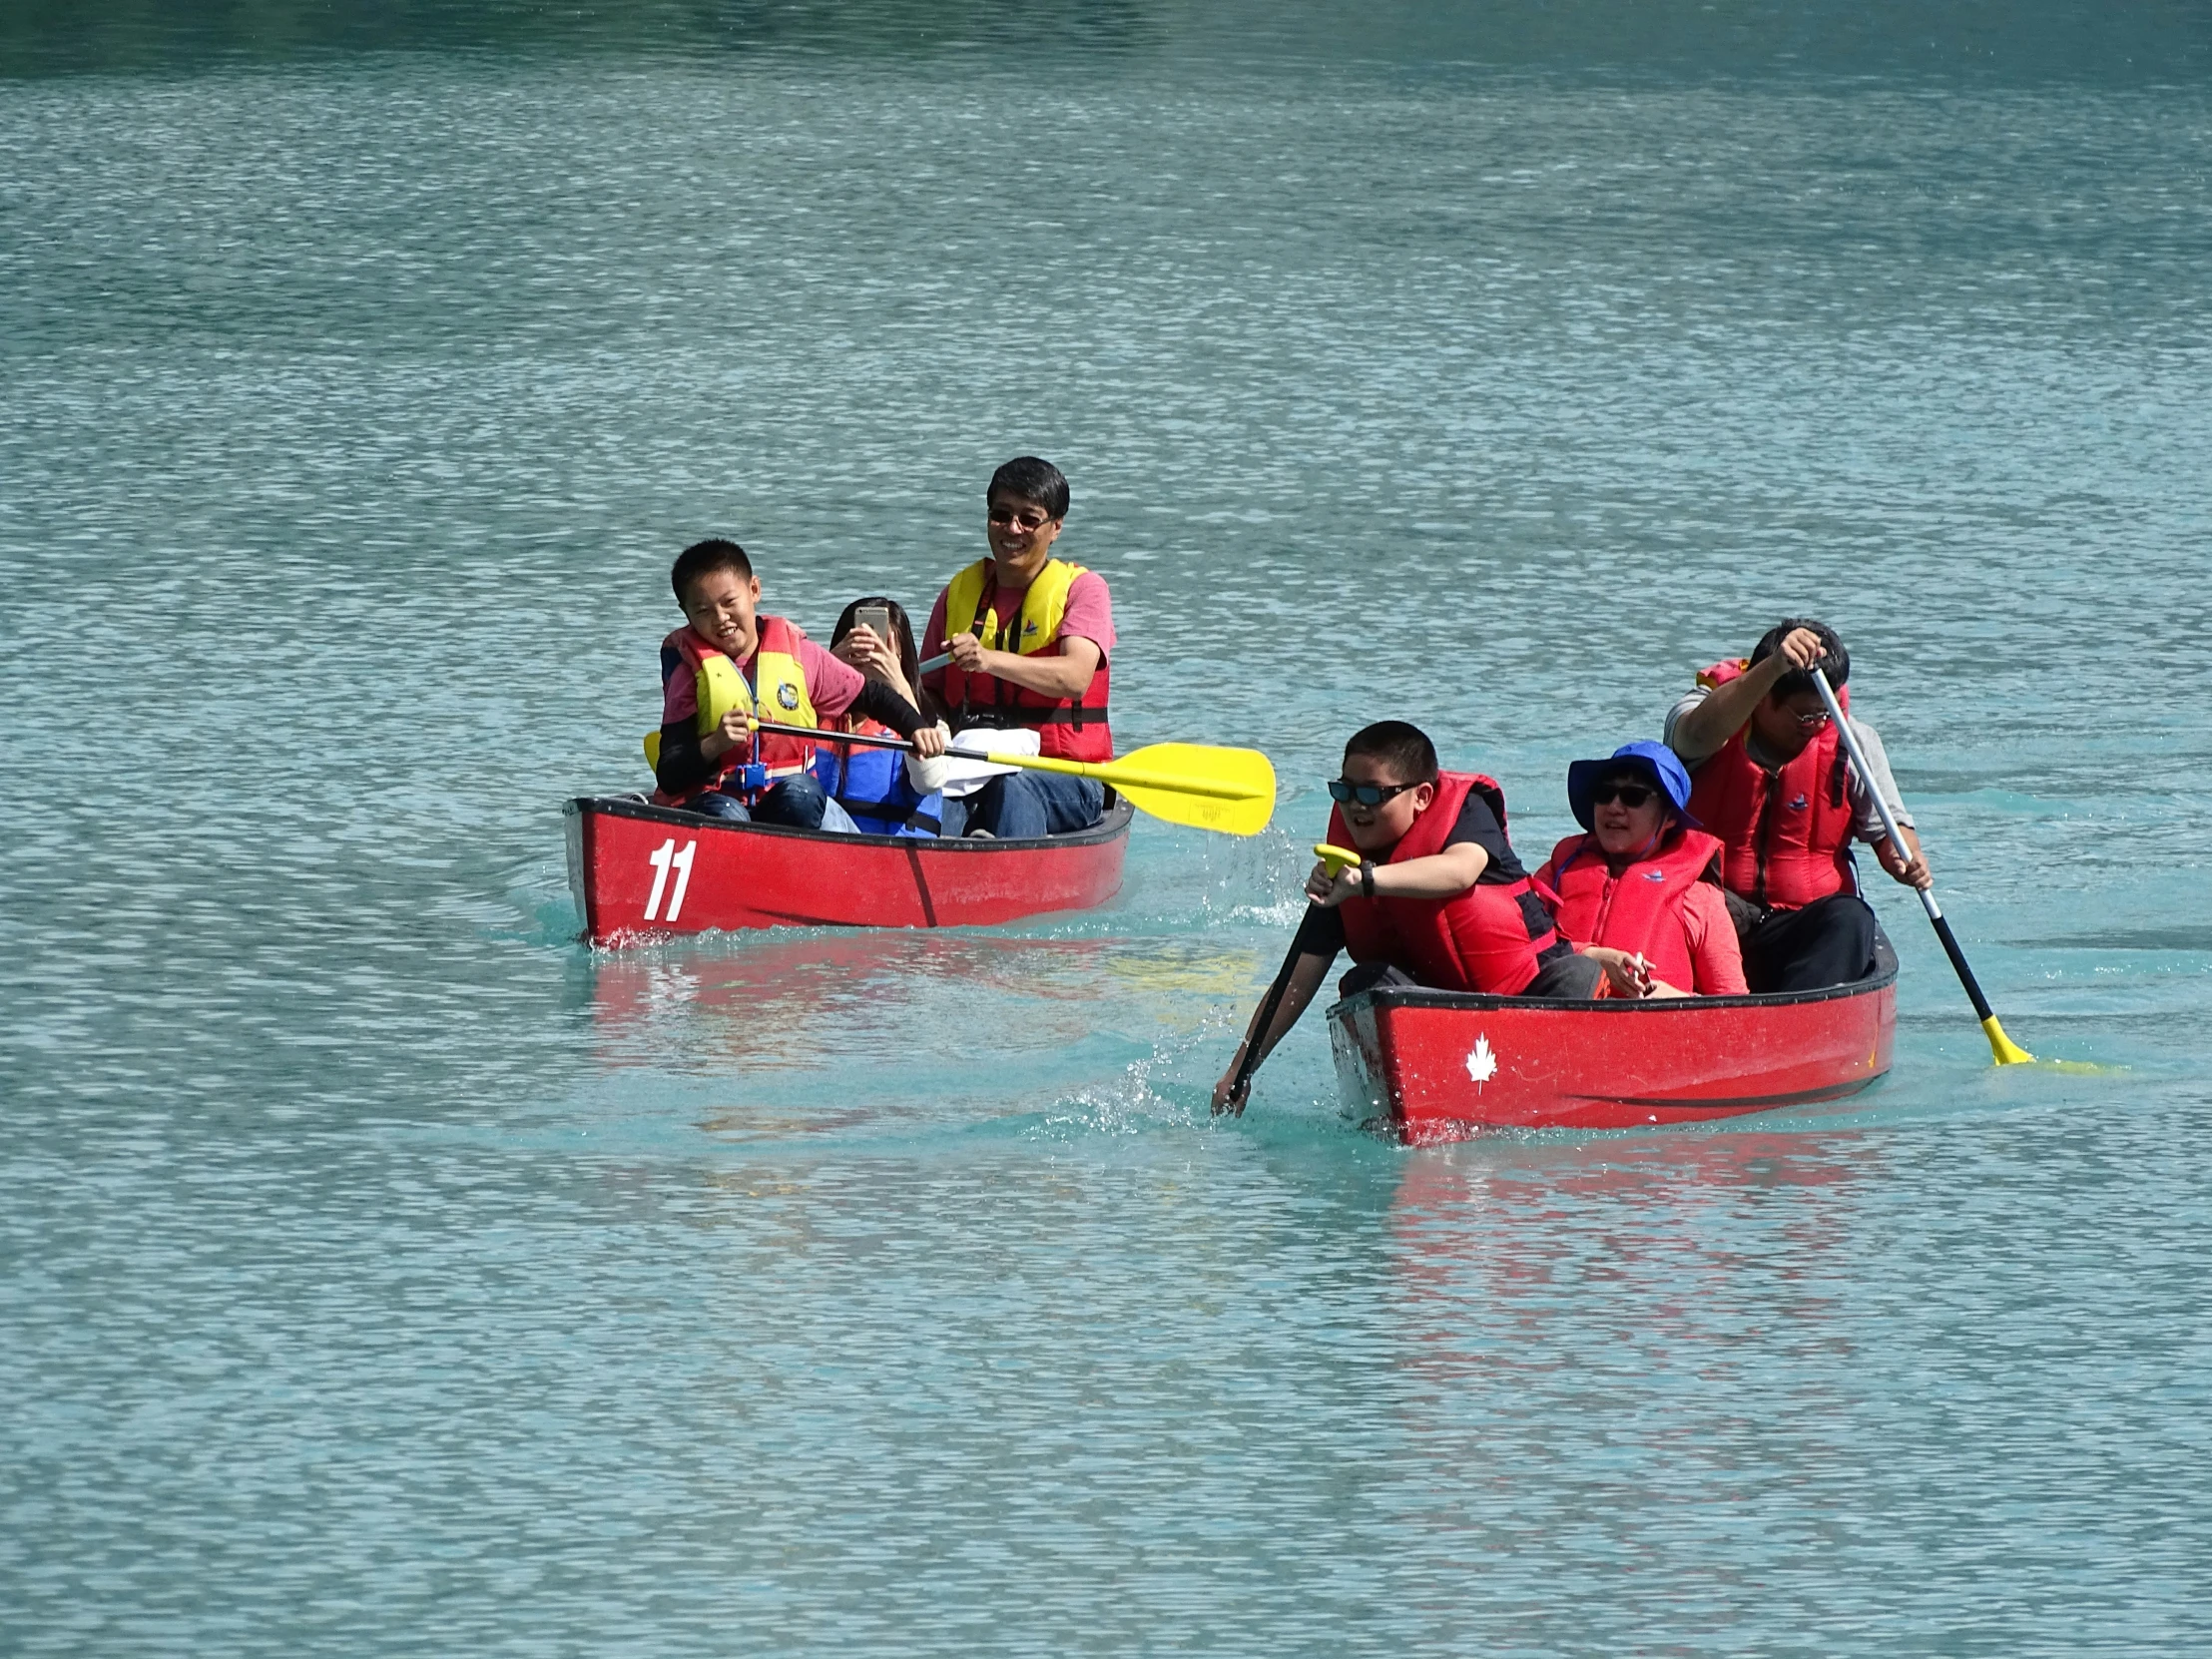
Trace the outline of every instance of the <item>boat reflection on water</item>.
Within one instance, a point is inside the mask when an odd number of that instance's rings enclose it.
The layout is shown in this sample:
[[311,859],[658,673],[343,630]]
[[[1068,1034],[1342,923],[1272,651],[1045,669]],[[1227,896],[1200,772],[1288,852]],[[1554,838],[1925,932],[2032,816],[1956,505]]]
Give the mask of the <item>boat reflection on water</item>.
[[593,1054],[601,1070],[706,1086],[703,1127],[722,1135],[818,1134],[879,1123],[965,1127],[1004,1116],[1008,1103],[1035,1094],[1068,1059],[1086,1071],[1125,1063],[1112,1027],[1130,1022],[1130,985],[1116,964],[1124,942],[1103,937],[1016,937],[969,931],[759,932],[643,951],[596,953],[586,968]]
[[[592,1006],[600,1056],[609,1063],[686,1061],[754,1071],[811,1070],[885,1040],[884,1052],[955,1050],[981,1032],[952,1033],[915,1020],[966,992],[982,1000],[1014,995],[1041,1003],[1048,1023],[1061,1008],[1059,1038],[1079,1035],[1090,1027],[1086,1006],[1119,993],[1102,966],[1112,942],[1104,939],[1011,939],[972,934],[765,935],[726,951],[609,955],[591,963]],[[1026,1024],[1020,1028],[1020,1047],[1050,1045],[1055,1036]],[[672,1024],[683,1029],[681,1045],[668,1043]]]
[[[1799,1326],[1823,1318],[1835,1257],[1861,1191],[1885,1178],[1879,1141],[1863,1135],[1685,1131],[1632,1139],[1521,1145],[1493,1142],[1412,1152],[1390,1205],[1386,1227],[1393,1290],[1402,1300],[1418,1367],[1440,1379],[1577,1362],[1598,1367],[1729,1366],[1735,1344],[1772,1336],[1763,1319]],[[1608,1339],[1598,1351],[1584,1351],[1594,1332]]]

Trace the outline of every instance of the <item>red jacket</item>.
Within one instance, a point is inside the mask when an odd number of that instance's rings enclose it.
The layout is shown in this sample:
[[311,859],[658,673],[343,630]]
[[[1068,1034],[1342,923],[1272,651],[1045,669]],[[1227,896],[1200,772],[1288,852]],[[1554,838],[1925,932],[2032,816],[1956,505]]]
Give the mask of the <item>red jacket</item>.
[[[1539,955],[1558,940],[1528,877],[1507,883],[1478,884],[1450,898],[1353,897],[1340,904],[1348,950],[1357,962],[1386,961],[1404,971],[1422,985],[1450,991],[1516,995],[1536,976]],[[1435,797],[1383,861],[1392,865],[1441,851],[1471,789],[1481,792],[1503,828],[1506,808],[1500,787],[1486,776],[1446,773],[1439,775]],[[1336,845],[1351,845],[1342,810],[1332,809],[1327,839]]]
[[1577,944],[1597,944],[1645,955],[1655,976],[1680,989],[1712,993],[1711,973],[1701,985],[1683,914],[1683,905],[1692,888],[1713,870],[1724,846],[1716,836],[1678,826],[1654,852],[1614,868],[1591,833],[1561,839],[1540,875],[1558,894],[1554,917],[1559,930]]
[[[1849,849],[1854,830],[1847,775],[1848,754],[1832,721],[1794,759],[1772,774],[1750,758],[1746,745],[1749,723],[1696,769],[1689,809],[1724,843],[1723,878],[1727,888],[1759,904],[1779,909],[1797,909],[1836,892],[1857,890]],[[1703,672],[1701,682],[1720,685],[1741,672],[1739,665],[1725,662]],[[1848,692],[1838,691],[1839,705],[1849,712]]]

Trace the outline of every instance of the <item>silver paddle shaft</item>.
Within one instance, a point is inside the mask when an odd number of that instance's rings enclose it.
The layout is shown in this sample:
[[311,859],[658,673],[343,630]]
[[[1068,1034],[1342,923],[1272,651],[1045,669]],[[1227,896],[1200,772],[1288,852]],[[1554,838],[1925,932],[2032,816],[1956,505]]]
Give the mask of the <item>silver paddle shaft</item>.
[[[1889,839],[1901,856],[1910,857],[1911,853],[1900,827],[1850,724],[1822,668],[1816,665],[1811,669],[1811,675],[1851,760],[1868,789]],[[1932,921],[1941,921],[1942,914],[1932,888],[1916,888],[1924,908]]]

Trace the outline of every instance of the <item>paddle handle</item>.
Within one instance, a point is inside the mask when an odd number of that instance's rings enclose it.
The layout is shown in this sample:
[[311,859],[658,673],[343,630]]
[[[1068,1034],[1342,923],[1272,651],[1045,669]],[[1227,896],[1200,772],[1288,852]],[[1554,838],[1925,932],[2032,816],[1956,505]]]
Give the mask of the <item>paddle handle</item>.
[[1316,855],[1323,861],[1332,877],[1349,867],[1355,867],[1364,861],[1363,853],[1321,841],[1313,846]]

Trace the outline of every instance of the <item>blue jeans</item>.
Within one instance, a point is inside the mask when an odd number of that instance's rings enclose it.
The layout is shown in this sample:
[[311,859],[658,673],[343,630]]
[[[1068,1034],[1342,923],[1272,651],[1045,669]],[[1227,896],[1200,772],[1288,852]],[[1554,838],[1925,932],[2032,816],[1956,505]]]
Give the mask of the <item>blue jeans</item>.
[[1077,832],[1099,823],[1104,811],[1104,786],[1094,780],[1041,772],[1023,772],[996,778],[966,800],[966,829],[984,829],[999,838],[1029,838]]
[[787,778],[774,785],[751,809],[735,797],[712,791],[687,804],[688,810],[725,821],[754,822],[846,833],[857,833],[857,828],[843,808],[830,799],[818,780],[803,774]]

